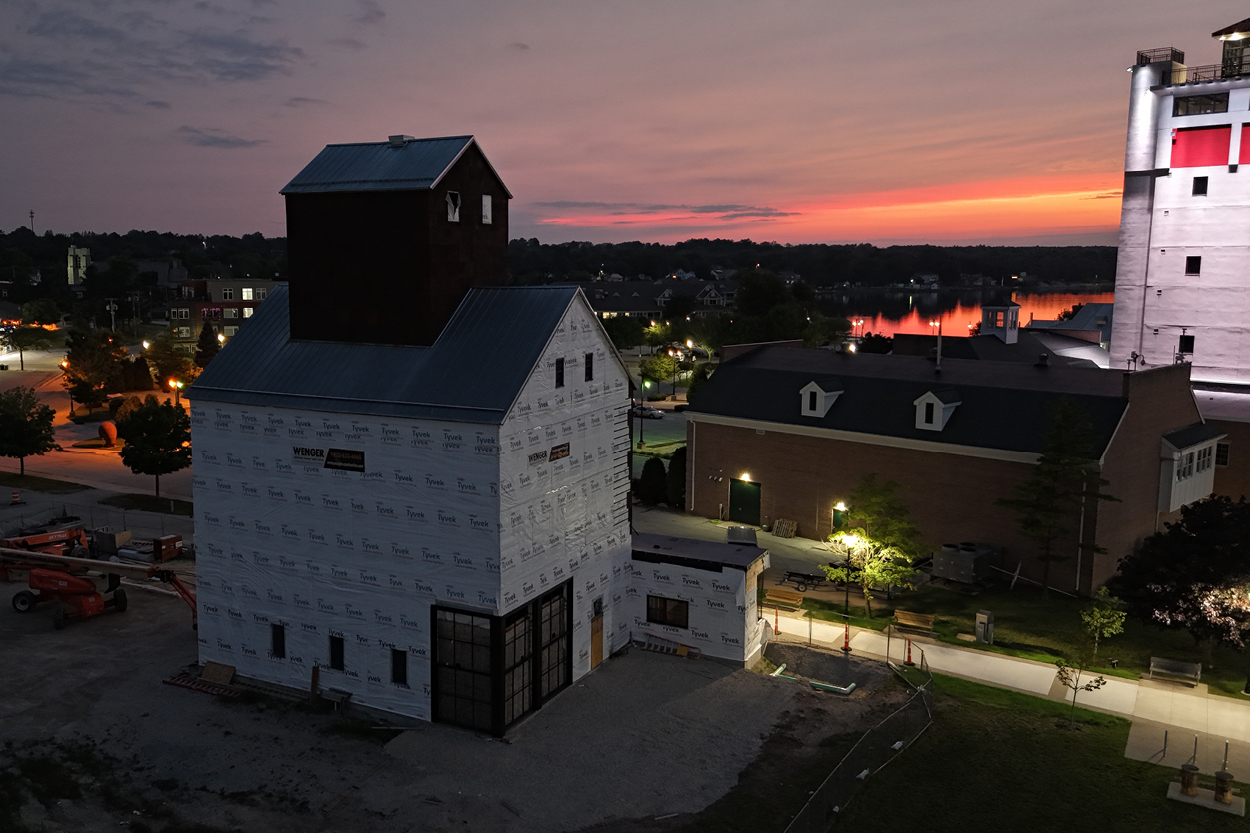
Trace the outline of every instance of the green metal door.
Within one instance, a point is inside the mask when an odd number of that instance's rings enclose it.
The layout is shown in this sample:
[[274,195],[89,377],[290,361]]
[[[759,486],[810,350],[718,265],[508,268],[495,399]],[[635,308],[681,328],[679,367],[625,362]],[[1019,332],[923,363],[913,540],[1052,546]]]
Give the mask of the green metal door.
[[734,479],[730,481],[729,521],[756,526],[760,524],[761,484],[753,482]]

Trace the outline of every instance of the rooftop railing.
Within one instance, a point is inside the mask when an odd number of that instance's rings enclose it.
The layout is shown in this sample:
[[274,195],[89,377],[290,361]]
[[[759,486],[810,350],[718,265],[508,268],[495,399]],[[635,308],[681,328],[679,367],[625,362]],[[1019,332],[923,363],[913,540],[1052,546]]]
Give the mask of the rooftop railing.
[[1165,73],[1164,78],[1165,85],[1175,85],[1219,81],[1250,76],[1250,66],[1235,64],[1217,64],[1195,67],[1176,67],[1169,73]]
[[1136,65],[1143,66],[1151,63],[1164,62],[1172,62],[1182,64],[1184,63],[1184,52],[1178,50],[1173,47],[1164,47],[1155,49],[1140,51],[1137,54]]

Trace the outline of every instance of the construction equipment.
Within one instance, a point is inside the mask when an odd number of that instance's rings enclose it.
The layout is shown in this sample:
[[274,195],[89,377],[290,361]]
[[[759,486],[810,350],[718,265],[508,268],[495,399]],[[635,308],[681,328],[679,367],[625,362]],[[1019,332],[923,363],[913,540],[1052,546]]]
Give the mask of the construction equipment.
[[0,548],[85,558],[90,554],[90,540],[85,530],[80,526],[0,539]]
[[197,606],[194,592],[171,570],[153,565],[100,560],[4,547],[0,547],[0,577],[9,580],[26,580],[30,589],[17,592],[12,601],[14,609],[20,613],[30,612],[40,603],[55,602],[57,606],[53,615],[53,626],[61,630],[70,618],[88,618],[102,614],[108,607],[122,613],[127,607],[126,591],[120,585],[122,576],[159,581],[168,584],[188,605],[192,612],[192,627],[197,628]]

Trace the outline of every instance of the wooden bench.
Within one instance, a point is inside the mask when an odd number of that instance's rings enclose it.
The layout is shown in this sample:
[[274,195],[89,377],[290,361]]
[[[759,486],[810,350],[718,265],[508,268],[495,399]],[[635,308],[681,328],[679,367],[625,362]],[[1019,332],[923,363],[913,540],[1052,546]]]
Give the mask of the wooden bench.
[[1148,678],[1153,680],[1156,673],[1166,678],[1178,679],[1185,681],[1192,681],[1195,685],[1200,682],[1201,672],[1201,664],[1184,662],[1155,657],[1151,657]]
[[899,629],[910,630],[925,633],[932,633],[936,616],[931,614],[923,614],[895,609],[893,618],[893,622]]
[[801,608],[804,597],[802,593],[798,592],[785,590],[780,588],[768,588],[765,594],[765,601],[774,605],[791,609],[797,609]]

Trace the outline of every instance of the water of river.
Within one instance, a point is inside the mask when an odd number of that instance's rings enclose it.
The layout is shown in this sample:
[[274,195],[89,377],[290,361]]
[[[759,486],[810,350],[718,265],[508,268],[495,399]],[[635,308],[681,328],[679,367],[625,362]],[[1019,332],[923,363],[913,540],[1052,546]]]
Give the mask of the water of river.
[[1057,319],[1060,313],[1076,304],[1113,302],[1114,292],[1057,292],[1035,293],[1016,292],[1009,295],[974,291],[957,292],[936,291],[932,292],[899,292],[849,293],[825,301],[821,307],[826,314],[843,316],[853,321],[855,332],[884,334],[907,333],[923,334],[932,332],[930,321],[941,321],[945,335],[962,335],[969,326],[980,321],[982,304],[1002,303],[1007,296],[1021,307],[1020,319],[1022,326],[1032,319],[1045,320]]

